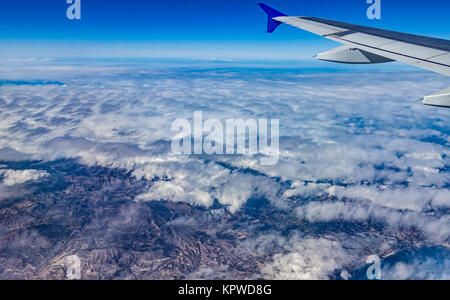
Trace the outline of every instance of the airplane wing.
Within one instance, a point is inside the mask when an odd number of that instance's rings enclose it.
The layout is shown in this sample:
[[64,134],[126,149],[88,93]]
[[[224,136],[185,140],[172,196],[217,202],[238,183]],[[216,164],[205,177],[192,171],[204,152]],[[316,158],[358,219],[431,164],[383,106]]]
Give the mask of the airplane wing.
[[[358,64],[384,63],[394,61],[398,61],[424,69],[445,75],[450,77],[450,41],[448,40],[427,37],[390,31],[356,25],[313,17],[298,17],[288,16],[260,2],[259,6],[267,13],[269,19],[267,32],[272,33],[279,25],[283,23],[308,31],[334,41],[344,44],[344,46],[317,55],[318,59],[332,62]],[[435,106],[450,107],[450,88],[424,98],[424,104]]]

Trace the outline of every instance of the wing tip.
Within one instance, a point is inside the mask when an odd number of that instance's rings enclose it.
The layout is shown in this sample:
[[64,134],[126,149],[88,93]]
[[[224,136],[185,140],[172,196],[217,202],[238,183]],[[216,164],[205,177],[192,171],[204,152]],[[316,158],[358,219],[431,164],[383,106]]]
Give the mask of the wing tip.
[[282,13],[263,3],[258,3],[258,4],[264,11],[268,16],[268,23],[267,32],[270,33],[274,32],[277,27],[282,23],[275,20],[274,19],[274,18],[283,16],[287,16],[286,14]]

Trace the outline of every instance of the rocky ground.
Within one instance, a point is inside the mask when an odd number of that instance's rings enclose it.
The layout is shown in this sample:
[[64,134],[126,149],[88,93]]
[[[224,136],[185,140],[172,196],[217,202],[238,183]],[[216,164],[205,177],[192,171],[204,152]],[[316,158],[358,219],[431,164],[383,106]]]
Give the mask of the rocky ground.
[[[260,235],[276,233],[288,237],[293,231],[300,232],[305,236],[320,236],[345,234],[358,236],[367,235],[367,255],[371,244],[377,244],[377,237],[391,235],[396,241],[395,246],[383,250],[387,255],[422,245],[420,234],[410,227],[389,233],[383,225],[375,222],[353,223],[340,222],[328,223],[310,223],[299,220],[273,207],[263,199],[252,199],[241,212],[231,214],[218,204],[209,210],[185,204],[162,201],[144,202],[135,201],[135,197],[146,190],[154,182],[135,179],[123,170],[83,166],[72,160],[62,160],[53,162],[0,162],[3,166],[12,169],[35,169],[47,172],[49,176],[42,182],[27,183],[10,189],[0,200],[0,279],[66,279],[69,257],[75,255],[80,258],[82,279],[174,279],[197,278],[263,278],[262,269],[274,254],[284,251],[275,245],[263,245],[263,251],[256,251],[264,241],[257,239]],[[353,262],[347,267],[357,269],[365,265],[363,260]],[[341,277],[338,271],[334,277]]]

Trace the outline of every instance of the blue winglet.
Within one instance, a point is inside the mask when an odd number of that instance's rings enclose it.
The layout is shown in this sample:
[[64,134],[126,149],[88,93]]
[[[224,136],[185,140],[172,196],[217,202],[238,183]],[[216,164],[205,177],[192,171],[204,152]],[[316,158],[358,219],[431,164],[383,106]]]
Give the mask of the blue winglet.
[[270,33],[274,32],[274,30],[282,23],[272,19],[274,18],[284,16],[288,16],[270,7],[263,3],[258,3],[259,6],[267,13],[268,17],[268,23],[267,32]]

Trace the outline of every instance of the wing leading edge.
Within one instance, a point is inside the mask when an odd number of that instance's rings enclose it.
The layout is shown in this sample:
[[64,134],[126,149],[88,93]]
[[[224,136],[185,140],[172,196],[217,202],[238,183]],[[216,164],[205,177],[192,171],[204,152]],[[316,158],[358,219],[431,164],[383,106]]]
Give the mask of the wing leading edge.
[[[288,16],[264,4],[260,3],[261,8],[267,13],[269,20],[268,32],[273,32],[280,24],[284,23],[313,33],[334,41],[344,44],[345,46],[318,55],[317,59],[343,63],[382,63],[392,61],[398,61],[424,69],[445,75],[450,77],[450,41],[446,40],[378,29],[318,18],[312,17],[298,17]],[[448,89],[424,98],[424,104],[437,106],[450,107],[450,97]]]

